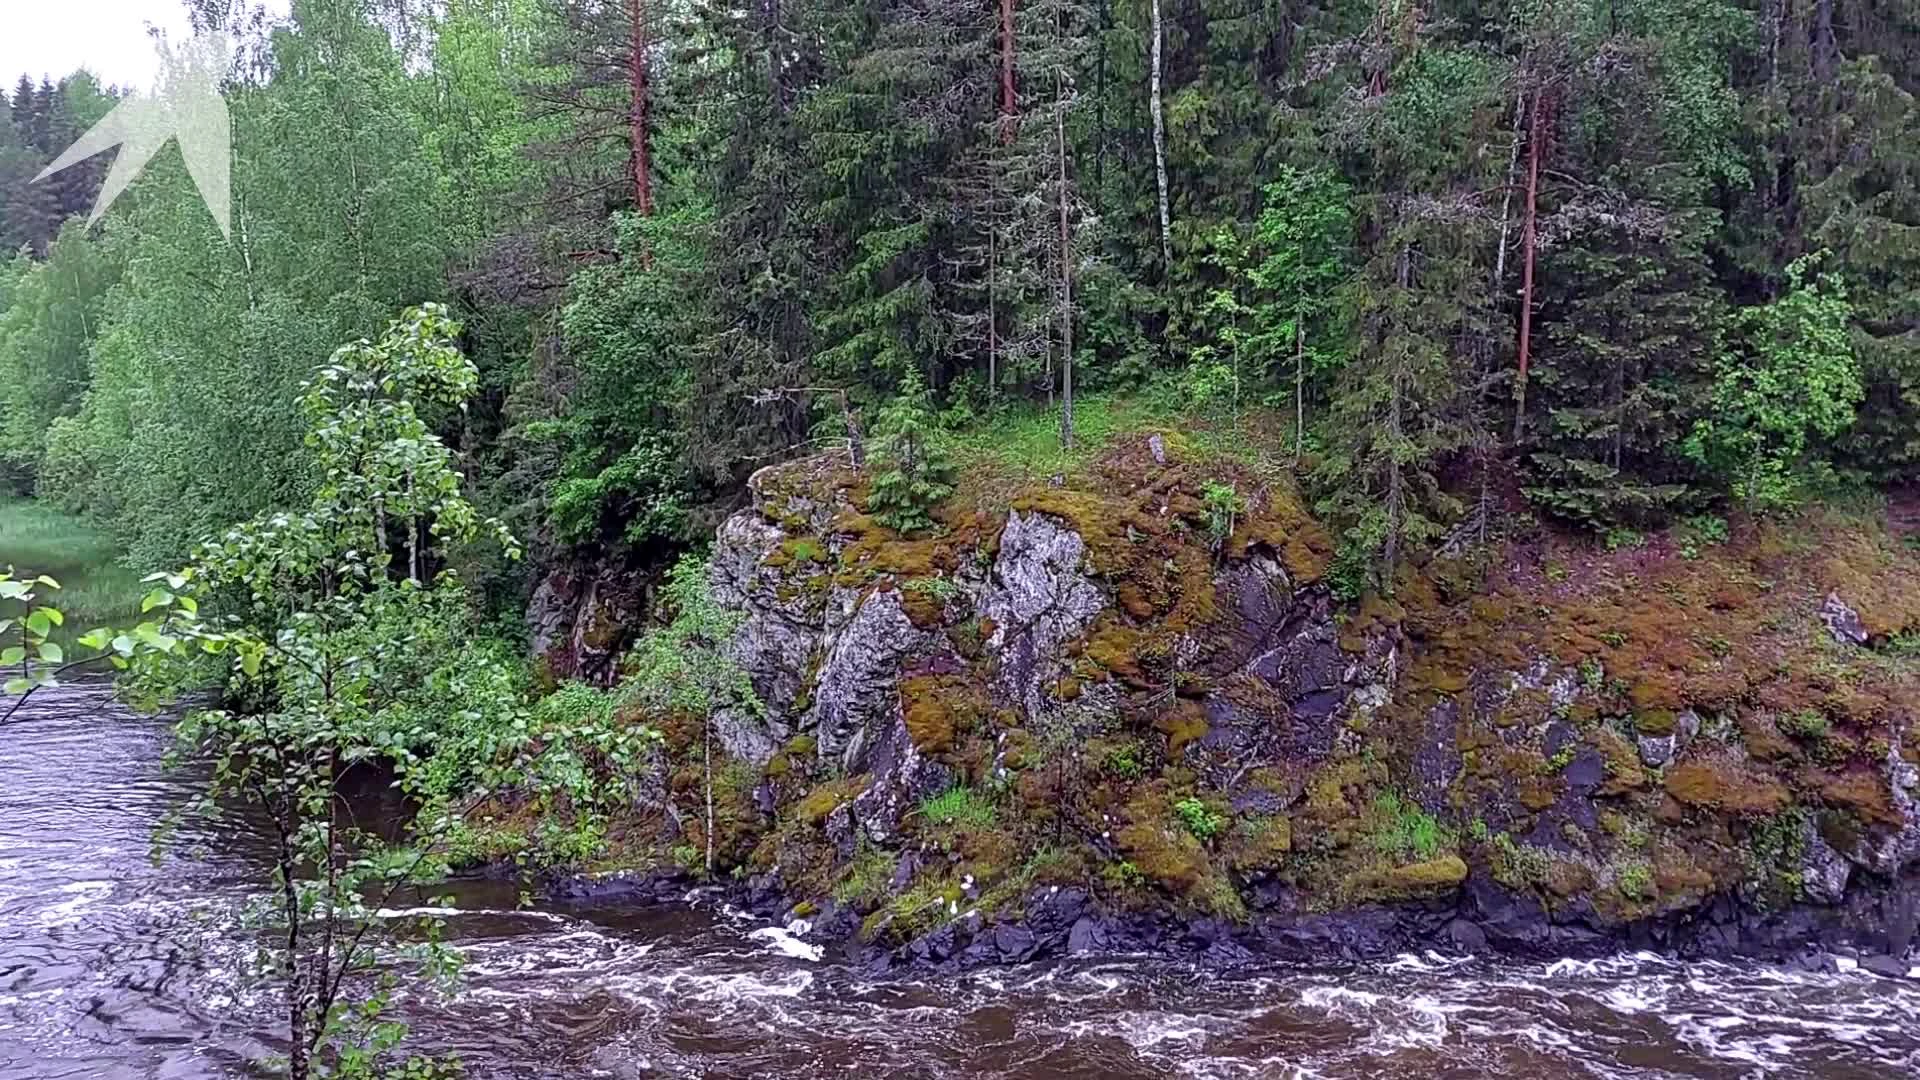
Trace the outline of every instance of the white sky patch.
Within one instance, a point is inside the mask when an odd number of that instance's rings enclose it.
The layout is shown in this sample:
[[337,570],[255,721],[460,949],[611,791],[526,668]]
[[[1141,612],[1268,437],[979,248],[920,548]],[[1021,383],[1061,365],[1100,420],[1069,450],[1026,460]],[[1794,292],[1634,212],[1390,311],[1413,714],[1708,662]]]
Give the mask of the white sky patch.
[[[160,66],[159,55],[148,28],[158,28],[174,42],[185,42],[191,35],[181,0],[0,0],[0,83],[9,93],[23,72],[38,82],[43,76],[55,80],[84,67],[103,84],[148,91]],[[285,15],[289,0],[268,0],[268,13]]]

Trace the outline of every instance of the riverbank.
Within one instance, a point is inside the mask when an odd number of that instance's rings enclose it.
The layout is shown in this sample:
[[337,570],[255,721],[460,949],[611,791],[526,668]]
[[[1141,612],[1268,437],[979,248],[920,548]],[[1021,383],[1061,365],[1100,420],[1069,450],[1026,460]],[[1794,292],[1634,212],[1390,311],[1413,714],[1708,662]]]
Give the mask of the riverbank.
[[[710,838],[716,879],[747,882],[741,903],[874,963],[967,967],[1093,948],[1325,961],[1430,948],[1539,957],[1653,949],[1684,955],[1797,957],[1810,948],[1851,950],[1892,970],[1911,946],[1919,855],[1920,557],[1873,507],[1816,507],[1795,518],[1746,522],[1705,519],[1605,546],[1533,526],[1464,552],[1404,563],[1392,595],[1349,595],[1331,537],[1287,478],[1168,431],[1125,434],[1047,477],[975,476],[935,513],[938,529],[900,537],[865,515],[863,479],[829,457],[762,471],[751,506],[720,528],[712,560],[715,600],[744,619],[730,646],[765,709],[655,718],[665,749],[592,870],[672,875],[698,869]],[[617,619],[586,590],[574,626],[602,627]],[[700,765],[709,730],[716,760]]]
[[120,552],[112,538],[100,529],[48,505],[28,499],[11,498],[0,502],[0,566],[11,566],[23,572],[53,577],[62,587],[48,599],[66,615],[66,622],[56,628],[53,637],[65,644],[93,627],[130,625],[140,613],[140,600],[145,591],[138,574],[119,563]]
[[[948,1080],[1231,1078],[1299,1074],[1342,1079],[1447,1075],[1469,1061],[1476,1078],[1539,1080],[1648,1073],[1734,1078],[1763,1068],[1770,1076],[1854,1080],[1906,1074],[1920,1061],[1920,983],[1849,971],[1623,954],[1599,960],[1540,962],[1469,957],[1451,949],[1309,965],[1274,962],[1221,971],[1174,956],[1071,955],[954,974],[846,962],[740,911],[705,886],[691,905],[688,879],[659,883],[658,904],[633,893],[548,898],[523,907],[513,882],[457,881],[438,887],[447,939],[464,954],[464,991],[451,998],[403,991],[394,1004],[418,1052],[459,1054],[473,1080],[694,1075],[732,1080],[838,1072]],[[163,864],[149,859],[153,829],[200,790],[195,774],[161,769],[167,721],[126,712],[99,682],[77,682],[38,695],[0,746],[0,933],[9,943],[9,985],[0,999],[0,1080],[257,1076],[256,1059],[276,1052],[274,988],[241,977],[255,948],[244,910],[265,883],[271,855],[251,832],[190,815]]]

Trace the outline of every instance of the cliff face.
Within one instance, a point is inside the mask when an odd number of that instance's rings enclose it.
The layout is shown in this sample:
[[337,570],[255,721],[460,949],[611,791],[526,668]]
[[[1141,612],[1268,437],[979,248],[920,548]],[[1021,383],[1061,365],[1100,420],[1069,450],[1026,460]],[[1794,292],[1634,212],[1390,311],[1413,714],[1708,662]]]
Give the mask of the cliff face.
[[[1287,484],[1140,438],[1068,482],[1056,479],[943,507],[937,536],[901,538],[861,514],[858,478],[825,459],[765,470],[753,482],[754,503],[721,528],[714,551],[714,588],[746,618],[732,646],[768,709],[714,721],[733,765],[720,839],[754,876],[754,895],[827,934],[926,960],[1018,959],[1051,946],[1161,943],[1170,926],[1209,949],[1363,951],[1432,940],[1567,952],[1614,943],[1776,949],[1821,936],[1898,952],[1910,942],[1920,862],[1920,735],[1915,732],[1920,558],[1862,523],[1810,522],[1757,530],[1726,547],[1675,535],[1614,555],[1566,544],[1507,545],[1492,564],[1438,560],[1405,575],[1393,598],[1338,604],[1324,581],[1334,544]],[[1204,502],[1206,485],[1231,481],[1244,505]]]

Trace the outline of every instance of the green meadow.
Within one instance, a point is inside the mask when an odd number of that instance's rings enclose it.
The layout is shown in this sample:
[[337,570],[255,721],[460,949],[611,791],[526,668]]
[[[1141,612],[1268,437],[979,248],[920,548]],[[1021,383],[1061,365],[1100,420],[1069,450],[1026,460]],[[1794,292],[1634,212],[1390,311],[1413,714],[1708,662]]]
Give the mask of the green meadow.
[[31,500],[13,499],[0,503],[0,567],[12,566],[16,574],[47,575],[60,583],[60,589],[51,591],[47,600],[67,617],[59,637],[70,639],[95,626],[129,623],[138,613],[143,591],[138,574],[120,564],[114,539],[99,529],[54,508]]

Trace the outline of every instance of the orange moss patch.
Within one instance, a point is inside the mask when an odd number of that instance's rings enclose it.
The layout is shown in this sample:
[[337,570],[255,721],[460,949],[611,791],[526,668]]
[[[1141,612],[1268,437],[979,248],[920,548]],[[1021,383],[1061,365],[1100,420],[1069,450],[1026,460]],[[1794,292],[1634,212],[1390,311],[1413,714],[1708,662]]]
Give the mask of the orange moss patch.
[[1795,743],[1782,734],[1771,718],[1754,712],[1742,713],[1737,722],[1742,736],[1742,741],[1750,754],[1759,760],[1771,762],[1784,762],[1799,757],[1799,749]]
[[1827,780],[1821,787],[1821,794],[1828,803],[1851,811],[1863,820],[1896,827],[1904,825],[1906,821],[1899,809],[1893,803],[1890,790],[1882,776],[1869,772],[1857,770]]
[[1204,737],[1210,729],[1203,707],[1192,701],[1178,700],[1155,720],[1154,727],[1168,736],[1167,755],[1169,761],[1180,761],[1188,745]]
[[1606,778],[1596,793],[1603,796],[1619,795],[1646,788],[1650,780],[1642,765],[1637,749],[1624,738],[1610,729],[1600,728],[1589,734],[1587,741],[1601,753],[1605,763]]
[[1098,665],[1130,685],[1143,688],[1150,685],[1142,674],[1139,654],[1144,636],[1138,631],[1118,624],[1109,617],[1104,617],[1086,642],[1085,655]]
[[952,675],[922,675],[903,678],[899,684],[904,724],[916,748],[927,754],[943,754],[954,749],[957,734],[978,730],[988,708],[977,681],[965,674]]
[[904,678],[900,683],[905,726],[916,748],[926,753],[937,753],[952,748],[955,731],[955,721],[952,711],[942,699],[940,678],[935,677]]
[[1699,761],[1676,766],[1666,776],[1665,791],[1678,802],[1687,806],[1749,816],[1764,816],[1778,812],[1791,802],[1790,793],[1780,784],[1765,776],[1722,763]]

